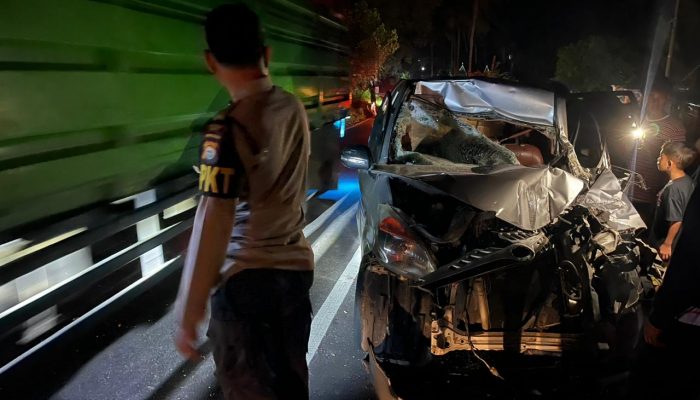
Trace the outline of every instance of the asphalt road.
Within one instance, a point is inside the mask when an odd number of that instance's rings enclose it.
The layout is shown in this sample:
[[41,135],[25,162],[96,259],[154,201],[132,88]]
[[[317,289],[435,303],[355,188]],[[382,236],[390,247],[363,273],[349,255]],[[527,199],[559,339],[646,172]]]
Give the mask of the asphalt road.
[[[184,361],[176,351],[172,341],[175,326],[172,307],[180,277],[171,276],[155,289],[138,298],[122,310],[105,320],[89,333],[48,354],[43,354],[31,368],[11,377],[11,381],[0,382],[0,396],[4,399],[63,399],[68,400],[95,399],[222,399],[217,386],[209,346],[203,339],[201,350],[204,356],[200,362]],[[307,205],[307,225],[305,233],[312,244],[316,259],[315,280],[311,292],[314,315],[308,356],[312,399],[374,399],[373,388],[353,331],[354,290],[359,261],[356,215],[359,193],[356,177],[351,171],[342,170],[339,190],[327,192],[310,200]],[[371,120],[348,129],[343,145],[365,143],[372,125]],[[200,337],[205,338],[203,325]]]
[[[317,260],[314,285],[311,291],[312,303],[315,315],[309,349],[311,397],[315,399],[371,399],[373,392],[362,362],[363,356],[351,340],[355,278],[359,261],[355,255],[358,244],[355,216],[358,196],[356,192],[329,193],[311,201],[310,211],[320,215],[311,226],[318,228],[309,235]],[[81,366],[49,397],[53,399],[199,399],[220,398],[214,375],[214,365],[206,345],[202,348],[207,356],[199,363],[185,362],[176,352],[171,340],[175,324],[171,310],[172,296],[167,301],[167,310],[163,315],[136,323],[127,320],[120,323],[129,326],[121,335]],[[158,304],[142,304],[146,312]],[[48,367],[61,368],[60,362]],[[145,303],[150,299],[140,299],[136,301]],[[103,332],[94,332],[99,337]]]

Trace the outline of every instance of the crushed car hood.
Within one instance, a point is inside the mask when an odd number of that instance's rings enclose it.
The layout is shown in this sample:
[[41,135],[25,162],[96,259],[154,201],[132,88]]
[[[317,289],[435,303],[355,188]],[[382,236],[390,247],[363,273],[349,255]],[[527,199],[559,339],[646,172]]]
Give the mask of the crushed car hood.
[[427,100],[443,106],[453,112],[471,114],[481,114],[501,117],[506,119],[528,124],[547,126],[554,126],[554,94],[547,91],[508,84],[498,83],[475,79],[465,80],[433,81],[425,81],[417,82],[415,94]]
[[559,168],[545,167],[534,168],[515,165],[505,165],[493,167],[482,167],[465,165],[447,168],[443,166],[419,165],[379,164],[373,167],[372,171],[389,175],[402,179],[423,190],[438,190],[481,210],[494,212],[496,217],[519,228],[527,230],[537,230],[549,224],[574,202],[584,186],[584,182],[571,174]]

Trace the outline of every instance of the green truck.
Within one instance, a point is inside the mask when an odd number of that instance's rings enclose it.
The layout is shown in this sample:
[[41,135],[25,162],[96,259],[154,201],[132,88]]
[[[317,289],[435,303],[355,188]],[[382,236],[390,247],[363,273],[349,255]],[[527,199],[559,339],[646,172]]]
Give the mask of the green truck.
[[[179,270],[193,221],[197,177],[195,169],[202,125],[228,102],[228,96],[208,73],[203,58],[204,42],[201,24],[207,11],[224,0],[3,0],[0,12],[0,349],[0,376],[32,365],[25,362],[38,353],[60,347],[63,340],[88,329],[92,324],[156,286],[166,287]],[[312,130],[308,188],[322,191],[336,187],[341,129],[349,102],[349,77],[346,46],[342,45],[346,29],[312,2],[273,0],[247,2],[262,18],[273,54],[271,72],[274,83],[297,95],[306,107]]]
[[[0,17],[0,197],[0,235],[9,240],[18,228],[141,192],[161,182],[192,172],[200,139],[195,133],[201,124],[228,101],[227,95],[209,75],[202,58],[204,44],[201,23],[208,9],[225,1],[213,0],[4,0]],[[334,163],[318,157],[328,156],[327,148],[337,148],[338,134],[322,128],[343,117],[341,107],[348,98],[347,48],[342,44],[345,27],[324,16],[308,2],[271,0],[247,2],[262,16],[273,55],[271,70],[274,83],[299,96],[307,108],[313,131],[313,146],[324,150],[315,152],[310,167],[309,186],[321,190],[332,187],[334,182],[323,169]]]

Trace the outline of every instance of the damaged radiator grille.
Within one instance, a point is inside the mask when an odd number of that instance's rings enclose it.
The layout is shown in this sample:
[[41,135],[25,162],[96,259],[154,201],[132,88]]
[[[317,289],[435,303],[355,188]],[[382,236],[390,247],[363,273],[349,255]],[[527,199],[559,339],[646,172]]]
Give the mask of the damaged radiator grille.
[[540,232],[511,231],[499,234],[503,240],[513,243],[504,247],[490,247],[472,250],[460,259],[454,261],[423,277],[420,285],[427,289],[432,289],[452,283],[482,275],[529,262],[534,258],[536,254],[547,242],[546,237]]
[[467,254],[465,257],[451,265],[447,268],[457,268],[457,264],[461,267],[468,267],[474,263],[483,260],[488,257],[498,252],[503,250],[503,248],[494,247],[490,247],[485,249],[477,249]]
[[528,261],[532,258],[533,254],[528,249],[518,245],[512,245],[504,248],[497,248],[493,247],[484,249],[476,249],[466,255],[461,259],[442,267],[436,271],[425,276],[422,280],[421,286],[430,289],[471,278]]
[[538,235],[540,233],[537,231],[514,230],[512,231],[502,232],[498,234],[498,237],[509,242],[514,243],[528,239]]

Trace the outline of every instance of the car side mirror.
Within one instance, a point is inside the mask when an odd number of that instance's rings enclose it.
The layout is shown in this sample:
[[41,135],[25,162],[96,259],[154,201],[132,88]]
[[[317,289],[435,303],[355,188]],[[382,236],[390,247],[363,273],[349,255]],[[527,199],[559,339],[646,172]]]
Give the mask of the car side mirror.
[[354,145],[346,148],[342,150],[341,156],[341,160],[342,164],[351,169],[365,170],[369,169],[370,163],[370,156],[369,147],[362,145]]

